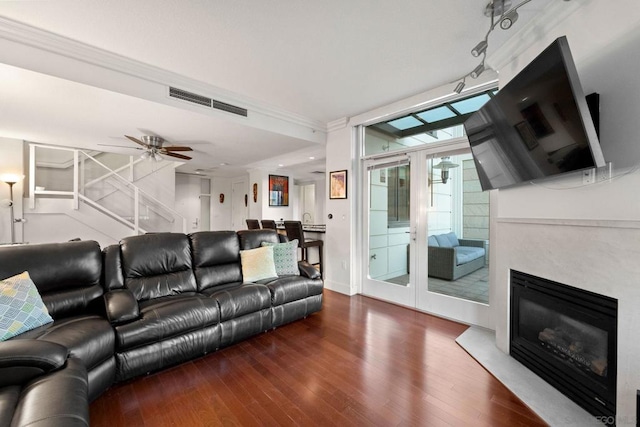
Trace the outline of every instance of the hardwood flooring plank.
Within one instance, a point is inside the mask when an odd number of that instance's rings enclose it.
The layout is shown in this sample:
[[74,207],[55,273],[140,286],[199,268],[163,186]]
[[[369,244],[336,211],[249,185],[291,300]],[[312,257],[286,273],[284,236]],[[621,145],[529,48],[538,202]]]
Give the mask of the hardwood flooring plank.
[[310,425],[365,426],[545,426],[544,422],[463,350],[454,340],[468,327],[457,323],[362,296],[350,297],[325,290],[323,311],[206,356],[161,372],[114,386],[89,406],[93,426],[306,426]]

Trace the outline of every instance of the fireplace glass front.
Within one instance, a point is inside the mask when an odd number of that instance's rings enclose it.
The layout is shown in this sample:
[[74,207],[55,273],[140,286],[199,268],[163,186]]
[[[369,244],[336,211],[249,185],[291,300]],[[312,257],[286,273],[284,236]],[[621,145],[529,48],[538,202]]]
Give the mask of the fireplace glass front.
[[512,270],[511,279],[511,355],[588,411],[597,416],[615,416],[616,382],[617,300]]

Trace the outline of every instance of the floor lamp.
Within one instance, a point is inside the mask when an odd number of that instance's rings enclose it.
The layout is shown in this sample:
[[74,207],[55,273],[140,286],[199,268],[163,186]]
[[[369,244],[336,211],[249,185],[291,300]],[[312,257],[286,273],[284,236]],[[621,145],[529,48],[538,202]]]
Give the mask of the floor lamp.
[[0,179],[9,185],[10,191],[9,207],[10,209],[10,229],[11,243],[15,243],[15,234],[14,225],[15,221],[14,214],[13,189],[13,185],[17,183],[22,177],[18,175],[12,174],[5,174],[0,177]]

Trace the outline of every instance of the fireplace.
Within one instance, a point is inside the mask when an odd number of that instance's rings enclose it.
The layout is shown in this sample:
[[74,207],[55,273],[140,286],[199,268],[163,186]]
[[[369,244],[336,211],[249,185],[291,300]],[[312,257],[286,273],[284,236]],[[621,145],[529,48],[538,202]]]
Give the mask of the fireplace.
[[511,328],[510,355],[527,367],[592,414],[603,420],[615,420],[616,398],[617,300],[548,280],[511,270]]

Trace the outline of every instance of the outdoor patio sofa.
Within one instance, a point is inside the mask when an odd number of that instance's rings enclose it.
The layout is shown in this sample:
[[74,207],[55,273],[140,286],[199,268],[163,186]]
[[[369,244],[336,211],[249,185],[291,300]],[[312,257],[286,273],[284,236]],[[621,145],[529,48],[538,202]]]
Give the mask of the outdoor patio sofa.
[[428,236],[428,276],[452,281],[471,273],[485,266],[486,262],[487,248],[487,242],[484,240],[468,239],[458,239],[454,232],[451,232],[443,234]]

